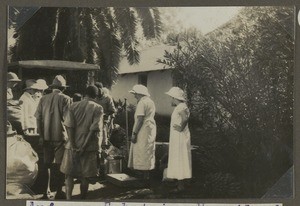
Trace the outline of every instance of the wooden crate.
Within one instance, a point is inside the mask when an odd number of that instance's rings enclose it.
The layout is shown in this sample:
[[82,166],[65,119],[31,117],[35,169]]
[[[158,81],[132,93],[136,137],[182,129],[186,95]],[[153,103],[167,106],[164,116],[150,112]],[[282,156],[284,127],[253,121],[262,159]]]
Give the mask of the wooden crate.
[[118,174],[108,174],[106,175],[106,179],[113,184],[122,187],[143,187],[145,184],[145,182],[141,179],[136,178],[128,175],[124,173],[120,173]]

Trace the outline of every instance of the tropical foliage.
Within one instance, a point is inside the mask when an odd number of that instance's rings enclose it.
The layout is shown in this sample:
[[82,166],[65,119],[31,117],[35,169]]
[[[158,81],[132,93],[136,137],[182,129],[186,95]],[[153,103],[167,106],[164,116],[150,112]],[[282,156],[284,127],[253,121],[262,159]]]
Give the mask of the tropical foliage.
[[194,33],[188,32],[176,38],[177,48],[171,53],[165,52],[165,58],[158,61],[174,68],[174,75],[178,85],[186,90],[192,117],[191,126],[199,131],[194,134],[193,144],[200,146],[194,157],[198,175],[202,177],[209,176],[206,186],[210,188],[209,183],[214,184],[211,179],[214,172],[220,180],[220,171],[226,177],[240,181],[245,197],[253,196],[260,197],[292,164],[293,116],[293,79],[294,57],[294,32],[293,9],[285,7],[250,7],[242,10],[239,15],[222,27],[204,36],[198,36]]
[[[103,82],[106,86],[110,87],[116,78],[118,73],[118,66],[123,53],[131,64],[139,63],[139,56],[137,36],[139,25],[142,27],[143,35],[146,39],[159,37],[161,30],[160,14],[158,8],[40,8],[31,19],[30,19],[20,28],[16,32],[16,44],[10,49],[11,57],[11,61],[39,59],[47,59],[66,60],[100,64],[101,70],[96,76],[98,80]],[[11,18],[12,21],[18,17]]]

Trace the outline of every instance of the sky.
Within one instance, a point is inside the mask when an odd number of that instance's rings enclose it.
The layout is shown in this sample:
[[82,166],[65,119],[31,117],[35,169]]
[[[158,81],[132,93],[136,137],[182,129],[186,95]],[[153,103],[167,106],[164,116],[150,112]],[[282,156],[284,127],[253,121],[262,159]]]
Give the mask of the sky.
[[[242,7],[177,7],[169,8],[165,7],[160,10],[162,14],[163,18],[167,18],[169,20],[175,25],[181,25],[185,29],[192,27],[199,29],[203,34],[205,34],[217,28],[222,25],[228,21],[237,14]],[[169,12],[167,11],[172,11],[174,12]],[[166,14],[168,12],[169,14]]]

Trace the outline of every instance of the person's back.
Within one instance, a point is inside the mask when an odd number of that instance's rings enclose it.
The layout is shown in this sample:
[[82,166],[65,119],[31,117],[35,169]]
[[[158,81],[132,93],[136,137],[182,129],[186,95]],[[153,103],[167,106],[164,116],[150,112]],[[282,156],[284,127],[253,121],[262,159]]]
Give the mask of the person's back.
[[53,92],[42,97],[39,103],[38,108],[36,114],[36,118],[38,119],[42,119],[43,123],[43,128],[44,134],[43,132],[44,140],[47,141],[63,141],[67,138],[66,132],[64,128],[63,123],[66,113],[71,104],[71,98],[60,91],[56,89]]
[[[48,183],[43,189],[43,198],[48,198],[48,194],[52,194],[49,190],[51,181],[56,182],[56,192],[55,199],[64,199],[65,195],[62,189],[63,184],[64,174],[59,171],[64,152],[64,145],[67,138],[67,133],[63,123],[65,119],[66,114],[69,109],[72,102],[71,98],[62,92],[67,88],[66,81],[63,76],[57,75],[54,79],[52,83],[49,87],[53,89],[52,93],[47,94],[40,99],[38,107],[35,116],[37,120],[37,127],[40,134],[39,144],[41,144],[43,148],[44,168],[47,168],[49,174],[45,178]],[[50,175],[53,171],[56,175]]]
[[[75,139],[75,145],[79,148],[84,142],[86,137],[90,130],[93,130],[102,127],[102,123],[101,119],[97,118],[95,120],[95,117],[102,115],[103,111],[102,107],[93,100],[92,100],[88,98],[84,98],[82,101],[73,103],[71,107],[70,106],[70,111],[72,114],[74,119]],[[89,143],[86,150],[89,151],[97,151],[99,148],[97,136],[94,136]]]
[[[143,96],[145,97],[142,97],[137,106],[137,108],[141,107],[143,111],[144,119],[144,121],[150,121],[155,122],[154,118],[155,114],[155,110],[156,110],[154,102],[147,96]],[[139,111],[138,109],[137,115],[139,115]],[[141,106],[142,105],[144,106]]]
[[105,114],[108,115],[113,114],[117,111],[116,110],[112,97],[109,95],[103,95],[102,97],[97,99],[97,103],[101,105],[103,108]]
[[81,195],[81,199],[85,199],[88,191],[89,178],[96,176],[98,171],[97,164],[97,159],[99,147],[98,142],[98,134],[100,134],[102,129],[102,118],[103,110],[101,106],[94,101],[98,94],[99,91],[97,87],[91,85],[86,88],[86,98],[79,102],[73,103],[68,112],[64,123],[69,137],[67,144],[66,144],[61,166],[60,171],[65,174],[66,196],[69,201],[72,197],[72,193],[74,186],[74,182],[73,180],[75,177],[81,179],[80,189]]

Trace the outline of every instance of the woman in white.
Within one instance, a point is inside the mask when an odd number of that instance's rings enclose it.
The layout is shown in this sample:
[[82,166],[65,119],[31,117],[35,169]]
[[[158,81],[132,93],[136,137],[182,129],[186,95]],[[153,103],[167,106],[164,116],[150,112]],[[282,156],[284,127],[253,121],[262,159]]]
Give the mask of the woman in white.
[[142,85],[135,85],[131,91],[128,92],[133,93],[138,102],[134,116],[135,118],[131,140],[131,144],[128,163],[128,167],[133,169],[142,171],[144,175],[143,178],[145,179],[149,179],[149,171],[155,168],[155,150],[156,128],[156,123],[154,119],[155,113],[155,107],[154,102],[150,99],[150,95],[147,88]]
[[23,94],[20,98],[22,116],[21,121],[21,123],[24,134],[28,135],[37,133],[37,126],[36,119],[34,115],[36,111],[38,104],[38,102],[35,97],[42,93],[42,92],[47,86],[33,79],[28,79],[30,80],[26,80],[26,86],[25,90]]
[[185,95],[183,90],[177,87],[172,87],[166,94],[172,97],[172,106],[176,106],[174,110],[171,117],[170,131],[169,150],[168,163],[167,174],[167,178],[173,179],[177,179],[178,183],[177,187],[173,192],[178,192],[184,190],[184,180],[192,177],[191,147],[190,132],[188,126],[188,121],[190,113],[186,103]]

